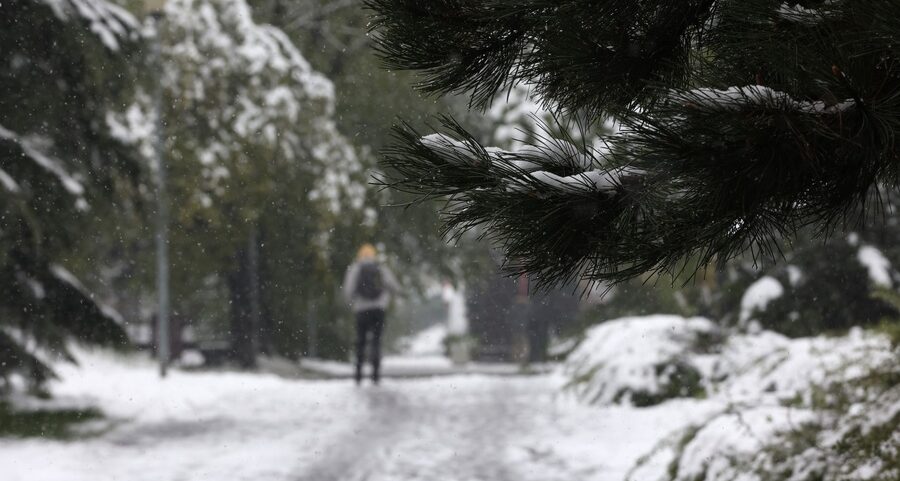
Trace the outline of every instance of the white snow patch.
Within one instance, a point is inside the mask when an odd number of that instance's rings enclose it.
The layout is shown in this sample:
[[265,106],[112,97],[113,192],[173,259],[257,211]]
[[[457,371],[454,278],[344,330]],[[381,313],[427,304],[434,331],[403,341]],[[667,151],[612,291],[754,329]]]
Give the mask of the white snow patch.
[[676,101],[690,105],[729,110],[734,110],[749,105],[776,108],[786,108],[809,114],[824,114],[839,113],[854,107],[856,103],[851,98],[835,104],[829,104],[823,101],[798,101],[785,92],[781,92],[765,86],[757,85],[731,87],[725,90],[709,88],[702,88],[685,91],[673,92],[671,98]]
[[362,415],[367,411],[366,394],[355,390],[351,383],[303,382],[282,379],[269,375],[237,373],[188,373],[173,369],[165,379],[160,379],[157,366],[150,359],[119,356],[103,352],[84,351],[76,348],[75,353],[81,367],[66,364],[55,367],[62,380],[49,384],[57,403],[99,407],[109,419],[98,426],[84,428],[101,431],[102,436],[89,436],[74,442],[43,440],[0,440],[0,463],[7,481],[43,480],[106,481],[126,479],[134,481],[230,479],[235,480],[295,480],[299,466],[311,465],[333,448],[332,443],[355,425],[363,425]]
[[798,267],[794,265],[787,265],[786,269],[788,276],[788,280],[791,286],[796,286],[800,284],[804,277],[802,270]]
[[741,323],[749,321],[755,312],[764,310],[770,302],[780,297],[784,294],[784,289],[780,282],[770,276],[763,276],[748,287],[741,300],[741,305],[739,319]]
[[[608,322],[591,330],[560,372],[565,382],[578,384],[587,395],[583,400],[600,402],[598,417],[609,411],[608,396],[589,396],[623,385],[639,385],[634,379],[634,370],[615,368],[621,353],[636,359],[642,354],[649,359],[644,365],[656,365],[659,352],[671,353],[668,357],[694,366],[702,375],[706,396],[701,400],[671,400],[650,408],[649,412],[659,409],[677,417],[676,405],[688,406],[693,419],[668,434],[656,430],[654,446],[644,452],[627,476],[614,479],[656,480],[660,479],[726,481],[738,480],[759,481],[751,469],[774,459],[763,447],[771,449],[784,437],[811,422],[824,428],[815,449],[780,462],[795,463],[796,473],[817,469],[821,462],[839,463],[829,457],[828,446],[839,441],[848,432],[856,428],[864,433],[893,419],[900,410],[900,385],[889,389],[873,401],[871,392],[861,387],[848,390],[864,402],[833,419],[834,414],[814,407],[821,401],[822,387],[852,386],[871,377],[874,370],[897,369],[897,352],[887,337],[855,328],[844,336],[822,336],[794,339],[769,331],[732,335],[706,352],[693,352],[688,343],[635,329],[643,318],[630,318]],[[857,466],[826,466],[830,473],[837,473],[825,479],[867,479],[866,473],[886,474],[888,469],[873,458],[872,462]],[[691,320],[668,316],[649,316],[643,319],[645,324],[671,325],[677,330],[684,330]],[[664,372],[648,371],[642,377],[663,377]],[[666,474],[670,465],[679,467],[673,477]],[[831,418],[836,424],[819,424]],[[641,380],[645,386],[653,382]]]
[[8,192],[15,194],[20,192],[20,188],[17,182],[4,170],[0,167],[0,182]]
[[735,458],[750,456],[756,453],[776,434],[796,426],[812,418],[810,411],[793,409],[777,406],[765,406],[749,409],[736,413],[729,413],[716,417],[701,428],[685,447],[679,461],[678,479],[700,479],[712,481],[758,481],[757,476],[747,471],[745,467],[734,463]]
[[402,347],[404,355],[413,356],[442,356],[444,353],[444,346],[443,342],[447,335],[447,327],[443,324],[436,324],[407,338],[402,339],[398,342]]
[[785,20],[801,23],[808,25],[814,25],[826,19],[829,15],[828,8],[835,3],[833,0],[827,0],[820,3],[819,8],[814,9],[805,7],[796,2],[792,3],[782,3],[776,12],[777,16]]
[[869,278],[875,286],[889,288],[892,286],[891,269],[891,263],[883,254],[880,250],[873,246],[865,245],[859,248],[857,257],[859,261],[868,271]]
[[652,316],[624,318],[605,322],[588,330],[584,340],[567,358],[564,368],[566,376],[576,381],[569,388],[577,397],[591,403],[604,404],[620,401],[628,402],[630,393],[659,394],[671,373],[659,373],[658,369],[680,361],[689,362],[687,357],[699,335],[711,334],[717,331],[715,324],[704,318],[685,318],[673,315],[656,315]]

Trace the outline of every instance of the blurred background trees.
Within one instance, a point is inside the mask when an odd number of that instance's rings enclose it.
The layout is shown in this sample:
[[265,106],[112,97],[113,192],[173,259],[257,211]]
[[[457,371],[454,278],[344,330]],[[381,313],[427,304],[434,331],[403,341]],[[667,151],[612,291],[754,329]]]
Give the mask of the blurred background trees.
[[[153,347],[155,314],[154,241],[156,214],[154,144],[159,132],[170,179],[172,314],[177,340],[204,348],[210,361],[229,360],[250,368],[258,353],[346,359],[350,326],[337,292],[343,271],[362,242],[375,241],[409,292],[389,331],[396,337],[417,328],[419,313],[437,311],[427,289],[447,281],[467,289],[472,329],[486,358],[524,359],[523,345],[533,344],[540,360],[551,337],[577,336],[584,326],[623,315],[657,312],[706,315],[728,325],[772,327],[796,336],[878,322],[898,316],[896,305],[878,292],[895,287],[897,215],[888,209],[879,224],[823,245],[808,231],[784,248],[784,262],[738,257],[689,278],[648,275],[608,288],[601,286],[580,299],[585,286],[575,282],[544,297],[535,297],[530,278],[506,278],[498,269],[504,261],[488,231],[449,232],[458,242],[444,242],[438,213],[446,204],[409,204],[415,197],[371,183],[382,177],[376,154],[391,143],[391,127],[402,117],[412,128],[430,131],[437,112],[450,112],[480,143],[516,152],[558,137],[601,154],[610,148],[599,139],[619,128],[610,118],[587,125],[575,114],[567,124],[554,116],[555,106],[533,96],[535,86],[517,85],[483,111],[469,112],[466,97],[427,97],[408,87],[419,79],[409,72],[385,70],[371,50],[366,9],[356,0],[170,0],[158,24],[143,18],[141,2],[134,0],[3,1],[2,6],[0,94],[0,318],[1,372],[46,378],[39,345],[62,350],[68,337],[122,345],[127,334],[136,344]],[[756,305],[744,295],[763,277],[780,285],[780,294]]]
[[391,122],[399,115],[422,122],[435,111],[456,108],[457,100],[428,100],[404,87],[410,77],[377,69],[365,32],[365,13],[356,1],[168,1],[158,23],[144,17],[142,1],[67,0],[3,2],[0,144],[2,280],[2,373],[17,371],[38,380],[48,376],[31,339],[61,350],[70,334],[81,340],[126,343],[126,333],[139,347],[155,345],[155,224],[157,215],[155,145],[159,134],[168,177],[173,341],[204,348],[210,361],[227,360],[252,368],[258,353],[346,359],[350,327],[337,294],[343,271],[362,242],[375,241],[410,291],[408,304],[425,295],[425,287],[460,275],[463,249],[442,242],[435,207],[384,208],[410,200],[371,185],[376,151],[387,144]]
[[132,195],[139,186],[141,164],[138,155],[115,138],[106,121],[108,113],[132,95],[133,70],[130,60],[139,44],[137,23],[128,12],[105,2],[53,2],[11,1],[0,5],[0,197],[0,379],[17,373],[38,382],[50,375],[46,355],[67,355],[66,342],[70,335],[86,341],[120,345],[126,343],[123,321],[91,292],[72,271],[80,262],[72,252],[77,243],[95,241],[102,235],[116,235],[116,231],[100,234],[88,226],[115,210],[132,208]]

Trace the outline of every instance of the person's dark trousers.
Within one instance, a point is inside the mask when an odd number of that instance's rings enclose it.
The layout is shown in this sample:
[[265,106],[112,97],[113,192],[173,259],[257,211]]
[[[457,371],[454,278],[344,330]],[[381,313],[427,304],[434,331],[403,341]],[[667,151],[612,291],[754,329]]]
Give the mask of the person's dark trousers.
[[381,345],[381,337],[385,319],[385,311],[381,309],[373,309],[356,313],[357,329],[356,356],[356,372],[355,377],[357,384],[361,383],[363,366],[365,361],[367,339],[371,332],[371,340],[372,350],[371,355],[372,369],[372,378],[373,382],[378,383],[380,379]]

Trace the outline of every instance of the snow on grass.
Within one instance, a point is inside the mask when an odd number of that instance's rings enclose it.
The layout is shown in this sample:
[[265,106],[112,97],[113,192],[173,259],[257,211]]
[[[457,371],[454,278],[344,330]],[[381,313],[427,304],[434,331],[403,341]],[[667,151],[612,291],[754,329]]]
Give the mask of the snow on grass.
[[166,379],[160,379],[155,365],[146,359],[125,357],[102,352],[77,351],[81,367],[66,364],[55,367],[62,380],[50,384],[56,402],[67,405],[98,406],[109,420],[93,429],[94,435],[72,443],[36,439],[24,441],[0,440],[0,463],[5,481],[104,480],[154,481],[176,479],[212,479],[246,480],[289,479],[299,463],[309,460],[328,446],[328,441],[357,422],[364,407],[349,384],[318,382],[300,383],[265,375],[236,373],[189,373],[173,370]]

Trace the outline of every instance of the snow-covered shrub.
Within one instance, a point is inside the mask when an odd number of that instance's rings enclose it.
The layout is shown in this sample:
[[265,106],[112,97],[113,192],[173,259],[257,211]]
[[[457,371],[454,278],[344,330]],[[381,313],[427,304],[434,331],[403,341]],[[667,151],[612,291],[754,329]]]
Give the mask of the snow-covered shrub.
[[681,440],[681,450],[668,467],[673,479],[697,481],[702,480],[748,480],[754,479],[750,473],[750,462],[765,446],[765,440],[772,439],[775,434],[788,425],[802,426],[812,416],[809,412],[792,410],[778,406],[764,406],[718,415],[701,427],[690,430],[687,436]]
[[713,417],[701,426],[691,427],[673,450],[666,479],[674,481],[781,481],[896,480],[900,474],[900,386],[897,382],[897,374],[875,370],[874,374],[882,380],[881,385],[864,385],[861,379],[846,384],[838,383],[815,387],[811,390],[831,399],[832,407],[767,405],[757,406],[737,405]]
[[709,377],[706,382],[710,401],[721,407],[703,423],[691,426],[660,443],[633,471],[644,479],[650,466],[669,465],[665,473],[650,473],[650,478],[677,481],[747,481],[894,480],[900,473],[900,353],[886,337],[854,329],[846,336],[791,339],[770,331],[732,336],[723,343],[720,352],[709,357]]
[[[849,239],[834,239],[826,245],[816,244],[801,245],[786,254],[786,262],[769,270],[744,292],[737,319],[740,323],[753,319],[765,328],[793,337],[812,336],[825,332],[840,332],[854,326],[867,326],[879,323],[885,316],[896,317],[898,312],[895,307],[872,294],[879,289],[892,288],[894,271],[890,262],[875,245],[860,243],[853,235]],[[757,295],[768,295],[764,302],[752,303]]]
[[[865,375],[875,366],[888,365],[895,355],[887,338],[854,328],[846,336],[834,337],[821,336],[793,339],[768,331],[730,336],[723,344],[721,352],[714,357],[709,377],[716,383],[710,387],[718,394],[734,402],[747,402],[763,399],[773,402],[815,406],[812,387],[832,383],[849,382]],[[796,400],[798,395],[804,398]]]
[[720,333],[716,325],[705,318],[685,318],[669,314],[643,317],[623,318],[607,322],[589,329],[580,345],[567,357],[564,369],[570,380],[566,388],[581,399],[591,403],[629,403],[638,406],[650,406],[675,397],[697,397],[705,394],[703,358],[712,346],[718,344]]

